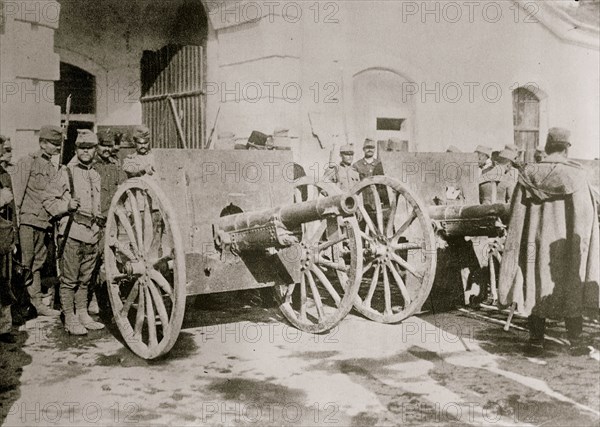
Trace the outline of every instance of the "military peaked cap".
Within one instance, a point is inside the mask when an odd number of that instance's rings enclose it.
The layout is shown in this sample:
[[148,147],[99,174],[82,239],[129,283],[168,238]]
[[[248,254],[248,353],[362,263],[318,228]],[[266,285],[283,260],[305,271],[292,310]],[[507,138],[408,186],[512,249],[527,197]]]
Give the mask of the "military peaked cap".
[[43,139],[48,141],[55,145],[59,146],[62,142],[64,137],[64,131],[61,127],[57,126],[48,125],[44,126],[40,129],[39,135],[39,139]]

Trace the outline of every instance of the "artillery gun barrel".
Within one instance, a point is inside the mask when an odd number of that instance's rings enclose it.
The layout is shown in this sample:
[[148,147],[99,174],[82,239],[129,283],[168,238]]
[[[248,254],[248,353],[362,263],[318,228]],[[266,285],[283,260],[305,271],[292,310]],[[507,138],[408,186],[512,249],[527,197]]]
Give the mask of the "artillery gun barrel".
[[442,235],[449,236],[482,236],[495,237],[503,234],[510,216],[510,204],[490,204],[488,205],[451,205],[429,206],[428,211],[429,215],[435,226]]
[[507,221],[510,215],[510,204],[500,204],[476,205],[452,205],[430,206],[428,210],[429,215],[432,220],[442,220],[459,219],[463,220],[476,219],[488,216],[498,216],[502,221]]
[[257,211],[240,213],[220,218],[215,227],[214,237],[217,248],[221,248],[226,244],[232,244],[237,251],[259,250],[271,247],[281,248],[296,243],[297,239],[293,236],[292,230],[297,230],[301,224],[324,219],[329,216],[337,216],[346,217],[354,215],[358,207],[358,201],[356,196],[351,194],[344,194],[320,198],[308,201]]

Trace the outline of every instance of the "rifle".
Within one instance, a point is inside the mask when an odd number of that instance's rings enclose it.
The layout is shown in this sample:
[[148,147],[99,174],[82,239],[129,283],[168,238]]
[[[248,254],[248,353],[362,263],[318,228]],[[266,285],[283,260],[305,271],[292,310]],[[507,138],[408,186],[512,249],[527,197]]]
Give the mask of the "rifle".
[[[71,104],[71,100],[72,96],[73,95],[69,94],[66,101],[66,119],[63,128],[66,134],[68,131],[69,124],[70,120]],[[63,137],[60,148],[59,157],[59,165],[62,165],[64,162],[64,150],[65,138]]]
[[[74,221],[74,212],[70,212],[64,232],[63,239],[57,247],[57,261],[61,258],[64,252],[66,244],[72,225]],[[71,196],[73,198],[75,197],[74,192],[74,187],[73,176],[71,170],[66,166],[65,166],[68,178]],[[55,236],[58,236],[58,230],[59,224],[57,221],[57,226],[55,232]]]

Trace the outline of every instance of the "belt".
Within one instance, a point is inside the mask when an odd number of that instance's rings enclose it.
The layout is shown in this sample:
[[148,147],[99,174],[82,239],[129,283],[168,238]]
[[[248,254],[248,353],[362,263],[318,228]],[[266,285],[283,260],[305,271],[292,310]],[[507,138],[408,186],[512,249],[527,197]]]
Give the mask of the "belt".
[[91,228],[95,224],[101,227],[103,227],[105,223],[105,217],[96,216],[92,214],[83,213],[83,212],[76,211],[73,215],[73,221],[78,224]]

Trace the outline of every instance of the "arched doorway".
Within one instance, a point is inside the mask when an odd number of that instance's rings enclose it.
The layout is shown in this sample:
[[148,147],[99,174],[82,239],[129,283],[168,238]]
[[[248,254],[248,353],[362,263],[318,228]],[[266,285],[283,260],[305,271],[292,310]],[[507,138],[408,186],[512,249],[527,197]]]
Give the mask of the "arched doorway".
[[[205,60],[209,29],[209,23],[202,0],[138,0],[134,1],[108,0],[87,3],[83,14],[80,0],[60,0],[61,10],[59,27],[55,34],[55,49],[59,54],[66,53],[96,66],[96,95],[95,130],[111,129],[113,133],[122,135],[121,143],[128,144],[133,126],[146,122],[153,130],[155,147],[177,146],[177,132],[160,133],[164,128],[175,129],[173,116],[171,110],[152,108],[146,97],[156,95],[180,94],[191,91],[177,83],[183,81],[197,92],[193,110],[194,114],[188,113],[188,97],[175,98],[175,110],[188,134],[189,146],[201,146],[206,131],[204,123],[205,98],[201,90],[208,67]],[[147,60],[152,55],[163,60],[168,56],[172,56],[167,64]],[[153,83],[162,83],[160,92],[153,92]],[[165,71],[169,71],[167,78],[161,79]],[[197,60],[198,66],[189,65]]]
[[[413,97],[407,97],[404,93],[404,88],[409,81],[402,76],[392,71],[381,69],[368,69],[355,75],[353,81],[353,103],[354,133],[360,145],[366,136],[374,137],[380,142],[386,142],[392,138],[400,140],[406,151],[414,148],[414,113],[415,109]],[[363,147],[357,146],[358,151]]]

